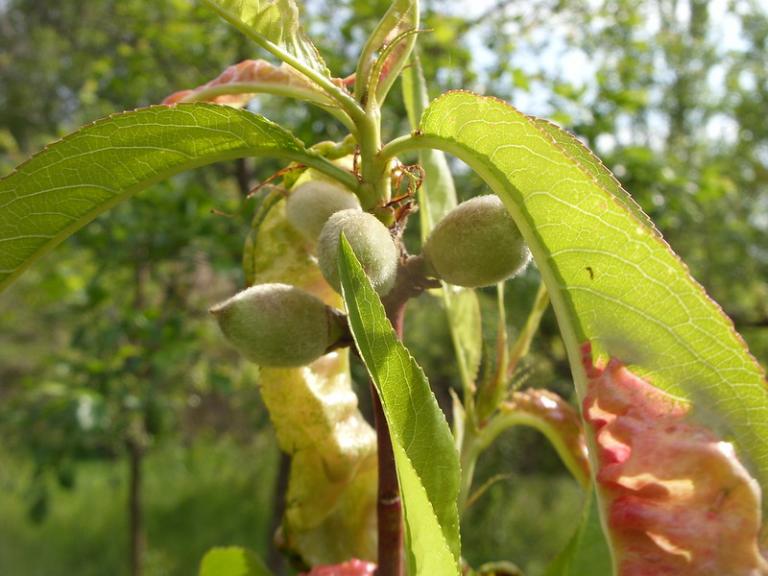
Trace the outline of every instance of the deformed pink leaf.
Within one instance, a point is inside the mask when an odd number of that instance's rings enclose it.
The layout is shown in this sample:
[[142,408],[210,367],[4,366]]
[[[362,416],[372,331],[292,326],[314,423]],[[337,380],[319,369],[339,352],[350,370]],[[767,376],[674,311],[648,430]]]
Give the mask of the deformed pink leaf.
[[598,451],[597,481],[607,504],[608,522],[620,576],[749,576],[768,575],[768,563],[762,555],[758,544],[761,525],[761,488],[739,460],[732,444],[719,438],[715,432],[689,418],[692,406],[670,396],[634,374],[615,358],[602,365],[593,364],[590,344],[583,346],[583,362],[589,381],[583,405],[585,419],[593,427]]
[[334,565],[317,566],[308,572],[299,576],[373,576],[376,566],[375,564],[356,559],[354,559],[343,563]]
[[[331,102],[322,90],[291,67],[285,64],[276,66],[262,59],[250,59],[231,66],[214,79],[193,89],[178,91],[165,98],[161,104],[169,105],[190,101],[204,101],[240,107],[245,105],[259,92],[270,86],[290,89],[298,95],[303,95],[312,100]],[[339,86],[343,85],[344,80],[334,80]]]

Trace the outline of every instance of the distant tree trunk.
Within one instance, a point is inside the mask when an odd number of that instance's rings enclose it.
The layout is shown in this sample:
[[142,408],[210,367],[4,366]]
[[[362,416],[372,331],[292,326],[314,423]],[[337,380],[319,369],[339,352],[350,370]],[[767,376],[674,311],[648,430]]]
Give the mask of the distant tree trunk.
[[[129,563],[131,576],[142,576],[143,570],[143,560],[146,543],[143,524],[142,501],[142,467],[145,444],[146,427],[143,418],[133,420],[132,425],[128,433],[126,442],[128,450],[129,464],[129,489],[128,502],[129,524]],[[144,254],[138,253],[134,270],[134,307],[136,311],[143,311],[146,304],[145,287],[150,275],[150,268],[145,262]],[[147,379],[151,376],[148,364],[143,364],[139,372],[140,377]],[[140,340],[135,340],[135,335],[132,339],[141,346]]]
[[129,510],[130,570],[131,576],[142,576],[143,570],[143,559],[145,547],[145,540],[143,523],[142,500],[142,476],[143,448],[139,443],[133,440],[128,440],[129,460],[129,489],[128,506]]
[[253,175],[251,166],[246,158],[240,158],[235,161],[235,174],[240,192],[243,197],[247,197],[250,192]]
[[285,509],[285,500],[288,483],[290,467],[290,456],[281,451],[280,456],[278,473],[273,492],[273,506],[267,545],[268,554],[267,561],[268,566],[275,576],[283,576],[285,573],[285,564],[283,556],[281,552],[275,544],[274,539],[274,535],[282,523],[282,519]]

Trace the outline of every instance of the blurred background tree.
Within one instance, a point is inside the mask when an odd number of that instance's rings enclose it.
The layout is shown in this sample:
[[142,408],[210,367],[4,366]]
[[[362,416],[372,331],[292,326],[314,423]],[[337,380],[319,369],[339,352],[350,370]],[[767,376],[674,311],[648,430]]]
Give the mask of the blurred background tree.
[[[238,260],[254,204],[244,198],[250,187],[280,168],[276,163],[243,161],[194,172],[158,185],[91,224],[39,264],[0,299],[0,573],[15,574],[192,574],[204,551],[212,545],[243,544],[267,554],[272,528],[278,455],[255,385],[257,373],[224,346],[207,318],[206,308],[243,285]],[[465,88],[507,99],[525,112],[552,118],[585,139],[623,183],[714,298],[724,306],[762,364],[768,363],[768,69],[768,12],[758,0],[537,0],[533,2],[425,0],[421,52],[433,96],[447,89]],[[0,3],[0,166],[2,174],[47,143],[82,124],[113,112],[160,102],[169,93],[206,82],[234,61],[265,56],[197,2],[6,0]],[[463,536],[466,557],[474,564],[493,559],[513,560],[535,576],[566,540],[581,497],[550,448],[534,433],[517,430],[507,433],[480,462],[477,484],[504,474],[469,511]],[[336,76],[351,74],[359,47],[389,3],[384,0],[305,0],[305,22]],[[434,382],[446,387],[457,381],[447,329],[435,300],[425,297],[412,304],[408,343]],[[550,387],[569,397],[572,386],[553,316],[548,313],[522,376],[527,385]],[[342,128],[318,111],[285,100],[255,100],[253,109],[289,127],[305,142],[341,138]],[[512,336],[524,318],[538,281],[532,268],[506,289]],[[409,130],[398,92],[393,92],[385,123],[393,135]],[[480,180],[456,162],[457,189],[464,198],[485,191]],[[485,328],[490,343],[495,329],[493,293],[484,294]]]

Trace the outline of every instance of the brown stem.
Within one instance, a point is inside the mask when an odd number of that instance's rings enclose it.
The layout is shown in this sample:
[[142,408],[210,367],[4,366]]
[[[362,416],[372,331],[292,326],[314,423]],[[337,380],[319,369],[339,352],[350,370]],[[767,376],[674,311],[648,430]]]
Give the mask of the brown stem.
[[273,508],[270,523],[270,531],[269,535],[267,563],[272,573],[278,576],[285,574],[286,569],[283,555],[281,553],[279,546],[275,545],[274,537],[280,527],[285,510],[285,502],[288,485],[291,459],[289,455],[281,451],[279,459],[278,472],[273,492]]
[[143,572],[143,555],[145,544],[143,529],[142,496],[142,472],[143,450],[139,443],[129,439],[128,444],[130,473],[129,482],[129,499],[128,503],[129,511],[130,553],[130,570],[131,576],[141,576]]
[[371,391],[377,435],[378,461],[378,489],[377,512],[378,534],[378,566],[376,570],[376,576],[400,576],[404,575],[403,562],[403,540],[402,507],[391,439],[381,402],[375,386],[371,382]]
[[252,171],[247,159],[243,158],[235,160],[235,175],[241,195],[243,198],[247,197],[251,189]]

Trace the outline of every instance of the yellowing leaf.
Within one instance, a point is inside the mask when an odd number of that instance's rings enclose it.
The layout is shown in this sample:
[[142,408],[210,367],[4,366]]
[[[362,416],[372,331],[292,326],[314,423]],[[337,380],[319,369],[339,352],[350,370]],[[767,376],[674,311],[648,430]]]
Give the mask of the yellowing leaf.
[[[376,554],[376,498],[377,476],[376,436],[359,411],[349,372],[348,350],[340,350],[324,356],[306,367],[293,369],[261,368],[259,386],[276,432],[281,449],[292,456],[286,506],[282,529],[286,546],[296,551],[311,565],[338,563],[353,557],[374,561]],[[301,287],[333,306],[340,306],[341,298],[326,283],[300,234],[285,220],[285,203],[280,203],[271,210],[259,228],[250,248],[248,268],[252,270],[254,283],[283,282]]]

